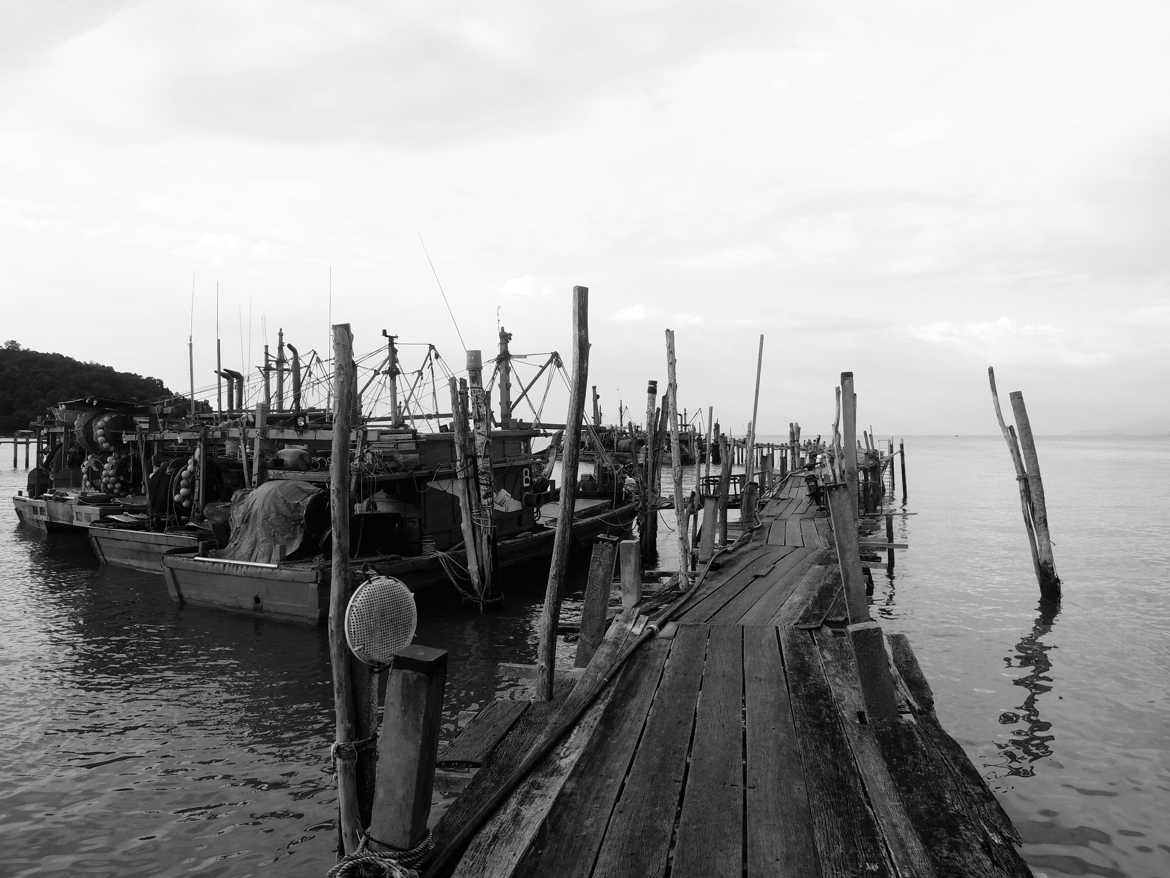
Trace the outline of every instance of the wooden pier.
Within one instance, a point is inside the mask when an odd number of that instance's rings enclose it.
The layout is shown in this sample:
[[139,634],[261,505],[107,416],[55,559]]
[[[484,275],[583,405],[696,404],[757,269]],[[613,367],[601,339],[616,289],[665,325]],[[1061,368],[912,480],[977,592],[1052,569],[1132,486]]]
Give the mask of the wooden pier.
[[868,653],[848,623],[849,605],[830,517],[813,502],[803,471],[783,479],[735,544],[717,553],[670,609],[668,622],[650,604],[626,610],[614,620],[594,657],[568,693],[551,702],[496,702],[440,758],[440,763],[483,766],[433,829],[434,852],[423,874],[430,876],[784,876],[1011,876],[1031,874],[1016,850],[1017,832],[961,749],[941,728],[933,711],[933,697],[905,637],[891,635],[878,660],[893,682],[893,716],[875,717],[866,690]]

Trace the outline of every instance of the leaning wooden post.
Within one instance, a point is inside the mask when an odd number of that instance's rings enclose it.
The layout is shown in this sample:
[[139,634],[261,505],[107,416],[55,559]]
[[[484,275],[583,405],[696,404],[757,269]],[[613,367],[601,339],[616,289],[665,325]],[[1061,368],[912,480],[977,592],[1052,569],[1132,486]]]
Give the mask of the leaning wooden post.
[[993,368],[989,367],[988,372],[990,385],[997,422],[1008,446],[1016,476],[1024,522],[1035,574],[1043,597],[1044,592],[1038,545],[1034,526],[1031,499],[1028,489],[1028,479],[1015,430],[1005,423],[999,401]]
[[665,329],[667,358],[668,386],[667,397],[671,411],[669,423],[672,458],[672,473],[674,505],[679,547],[680,582],[686,583],[690,570],[690,551],[688,543],[687,513],[683,499],[681,451],[679,437],[679,423],[677,401],[676,359],[673,330]]
[[604,637],[606,625],[606,612],[612,587],[613,573],[618,543],[617,538],[601,535],[593,545],[581,613],[581,620],[575,664],[578,668],[587,666]]
[[641,601],[642,582],[641,578],[642,566],[640,546],[639,542],[635,540],[624,540],[619,543],[619,561],[623,609],[629,609],[638,605]]
[[1061,598],[1061,581],[1055,570],[1047,517],[1045,497],[1035,443],[1021,391],[1014,391],[1009,394],[1026,472],[1032,522],[1034,527],[1038,559],[1038,576],[1043,601],[1059,602]]
[[588,315],[588,287],[575,286],[573,292],[573,365],[562,462],[562,481],[558,517],[544,603],[541,616],[538,651],[536,698],[543,700],[552,700],[555,668],[555,650],[561,595],[560,589],[571,546],[573,517],[577,490],[581,427],[585,401],[589,354]]
[[460,508],[460,523],[471,587],[481,610],[484,606],[484,595],[480,575],[472,499],[472,494],[475,489],[473,470],[467,456],[468,437],[467,416],[456,380],[453,376],[449,381],[452,412],[453,444],[455,468],[454,483]]
[[[349,461],[353,388],[352,335],[348,324],[333,325],[335,403],[330,466],[330,507],[332,531],[332,550],[329,616],[329,639],[336,721],[335,734],[338,745],[351,744],[359,738],[355,702],[355,693],[344,629],[345,608],[350,595],[349,539],[350,505],[350,468]],[[363,830],[360,812],[356,760],[335,755],[340,817],[339,828],[344,854],[351,854],[357,849]],[[262,403],[258,408],[258,420],[264,409]]]
[[396,654],[387,682],[383,723],[378,742],[377,777],[369,833],[371,850],[376,853],[386,848],[404,851],[419,845],[427,835],[447,667],[447,651],[411,644]]

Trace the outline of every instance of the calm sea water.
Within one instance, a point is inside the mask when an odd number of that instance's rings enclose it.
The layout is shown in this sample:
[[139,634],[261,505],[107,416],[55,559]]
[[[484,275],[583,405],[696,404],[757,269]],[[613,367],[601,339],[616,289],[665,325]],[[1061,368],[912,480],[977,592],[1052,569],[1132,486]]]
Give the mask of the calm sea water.
[[[8,499],[25,480],[0,461],[0,736],[0,871],[5,875],[321,875],[332,859],[335,800],[327,753],[332,737],[332,706],[324,632],[172,605],[160,578],[96,566],[83,539],[37,537],[20,530]],[[908,633],[936,693],[939,715],[992,785],[1026,839],[1024,854],[1037,873],[1053,876],[1161,876],[1170,874],[1166,814],[1170,812],[1170,700],[1164,678],[1170,661],[1170,544],[1163,516],[1170,507],[1170,439],[1041,439],[1039,445],[1065,602],[1056,616],[1040,614],[1009,457],[1000,439],[908,438],[909,510],[919,513],[896,522],[896,538],[912,547],[899,555],[893,577],[878,576],[874,600],[885,629]],[[497,662],[533,662],[541,582],[512,582],[506,608],[485,617],[450,607],[423,606],[418,640],[451,652],[444,733],[453,736],[460,715],[484,705],[498,690]],[[660,529],[664,565],[673,556],[672,533]]]

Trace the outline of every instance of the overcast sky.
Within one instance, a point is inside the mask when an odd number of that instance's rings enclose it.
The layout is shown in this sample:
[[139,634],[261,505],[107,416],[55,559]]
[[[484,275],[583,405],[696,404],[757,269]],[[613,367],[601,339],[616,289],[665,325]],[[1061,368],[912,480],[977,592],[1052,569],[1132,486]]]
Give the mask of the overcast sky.
[[[725,428],[740,432],[750,415],[757,337],[766,334],[759,430],[781,434],[795,418],[809,435],[829,430],[838,372],[854,370],[862,422],[885,434],[994,432],[985,368],[995,363],[1002,391],[1023,388],[1037,433],[1170,430],[1170,100],[1170,8],[1163,2],[802,3],[594,3],[564,11],[554,3],[85,2],[0,0],[0,338],[156,377],[184,389],[193,273],[197,384],[213,382],[216,281],[226,364],[234,367],[281,327],[302,352],[327,345],[329,270],[333,268],[333,320],[352,323],[358,352],[377,347],[383,327],[410,341],[430,341],[456,366],[464,355],[419,241],[424,240],[468,346],[495,351],[497,320],[514,333],[513,351],[569,351],[571,286],[590,287],[591,376],[610,415],[620,399],[642,410],[647,377],[664,378],[663,328],[677,330],[681,406],[714,408]],[[563,420],[563,394],[545,416]]]

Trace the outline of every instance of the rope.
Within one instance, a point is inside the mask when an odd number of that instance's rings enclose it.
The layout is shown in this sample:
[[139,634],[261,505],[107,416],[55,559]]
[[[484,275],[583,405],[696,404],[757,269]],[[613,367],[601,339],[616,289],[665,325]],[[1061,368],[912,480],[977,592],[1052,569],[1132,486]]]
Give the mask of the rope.
[[344,857],[328,871],[326,878],[418,878],[418,869],[429,857],[433,849],[433,840],[430,832],[416,845],[406,850],[401,850],[372,838],[366,831],[354,852]]
[[339,760],[350,761],[356,761],[361,753],[375,748],[377,741],[376,735],[372,735],[365,738],[346,742],[334,742],[331,746],[330,751],[331,761],[335,762]]

